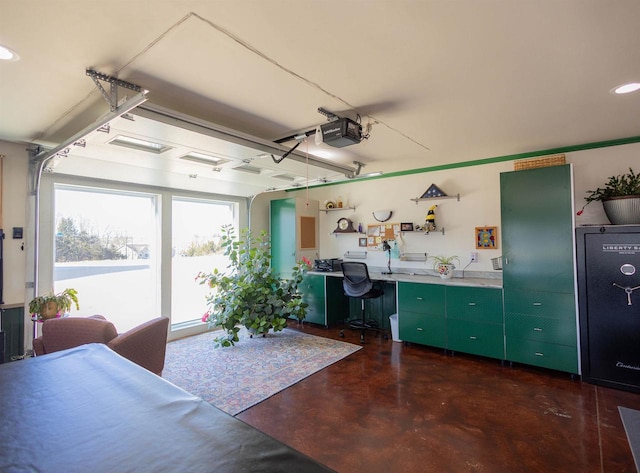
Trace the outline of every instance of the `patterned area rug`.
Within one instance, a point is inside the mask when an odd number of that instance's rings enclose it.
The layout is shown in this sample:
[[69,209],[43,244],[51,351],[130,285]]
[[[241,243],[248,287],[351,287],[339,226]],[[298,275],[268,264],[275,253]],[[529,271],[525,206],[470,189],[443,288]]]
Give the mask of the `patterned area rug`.
[[361,349],[358,345],[306,334],[289,329],[253,338],[243,329],[240,333],[240,342],[233,347],[213,348],[213,340],[222,332],[210,332],[168,343],[163,378],[210,403],[216,407],[234,416],[318,371]]

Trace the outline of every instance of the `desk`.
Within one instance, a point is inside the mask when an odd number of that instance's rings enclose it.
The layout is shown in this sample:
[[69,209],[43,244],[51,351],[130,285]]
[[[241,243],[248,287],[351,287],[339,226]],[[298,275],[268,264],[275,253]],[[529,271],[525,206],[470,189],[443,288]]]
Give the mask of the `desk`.
[[[502,289],[502,278],[494,278],[472,277],[445,279],[427,274],[415,274],[401,273],[383,274],[381,269],[369,268],[371,279],[379,283],[383,283],[384,294],[380,299],[365,300],[365,311],[368,319],[377,320],[382,328],[390,330],[389,315],[393,314],[398,312],[397,303],[397,283],[414,283],[447,286]],[[326,279],[326,291],[323,295],[322,308],[314,308],[314,317],[310,322],[316,322],[317,312],[323,311],[321,320],[325,320],[324,325],[330,325],[344,319],[359,319],[361,309],[359,300],[348,298],[343,295],[341,283],[343,276],[341,271],[327,272],[311,271],[307,273],[313,277]],[[350,307],[348,313],[341,312],[336,306]],[[331,286],[335,289],[330,291]],[[337,278],[339,283],[335,284]]]
[[218,472],[230,473],[261,472],[319,473],[333,471],[135,364],[119,356],[104,345],[92,344],[0,366],[0,470],[4,473],[32,472],[97,473],[135,473]]

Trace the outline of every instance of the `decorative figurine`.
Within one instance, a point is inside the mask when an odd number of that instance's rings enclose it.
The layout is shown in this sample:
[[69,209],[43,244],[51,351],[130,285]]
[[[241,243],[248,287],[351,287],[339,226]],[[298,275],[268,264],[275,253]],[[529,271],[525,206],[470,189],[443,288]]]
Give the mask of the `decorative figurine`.
[[429,208],[427,216],[425,218],[425,230],[428,232],[436,230],[435,214],[435,210],[437,207],[437,205],[434,205]]

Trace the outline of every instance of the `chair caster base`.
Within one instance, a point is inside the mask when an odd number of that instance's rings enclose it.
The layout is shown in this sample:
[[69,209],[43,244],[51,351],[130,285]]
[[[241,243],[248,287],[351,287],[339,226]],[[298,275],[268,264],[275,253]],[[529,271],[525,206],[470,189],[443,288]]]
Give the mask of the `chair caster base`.
[[341,330],[339,334],[339,337],[343,338],[345,337],[344,330]]

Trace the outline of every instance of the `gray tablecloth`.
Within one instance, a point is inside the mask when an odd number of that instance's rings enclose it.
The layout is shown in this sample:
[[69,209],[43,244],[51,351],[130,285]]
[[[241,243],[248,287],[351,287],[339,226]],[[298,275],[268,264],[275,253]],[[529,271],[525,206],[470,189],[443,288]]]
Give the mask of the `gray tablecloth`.
[[311,459],[121,357],[103,345],[92,344],[43,356],[0,365],[0,470],[4,473],[27,472],[57,473],[190,472],[323,472],[332,471]]

